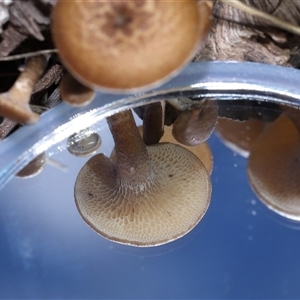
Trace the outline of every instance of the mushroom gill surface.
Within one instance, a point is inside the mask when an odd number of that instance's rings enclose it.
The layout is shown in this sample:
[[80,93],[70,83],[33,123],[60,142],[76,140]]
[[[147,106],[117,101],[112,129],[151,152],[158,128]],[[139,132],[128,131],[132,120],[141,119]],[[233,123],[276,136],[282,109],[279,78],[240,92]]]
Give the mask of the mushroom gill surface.
[[281,215],[294,220],[300,220],[300,139],[298,130],[292,121],[284,114],[283,114],[272,123],[266,125],[265,129],[260,135],[252,147],[248,161],[247,171],[250,184],[260,200],[271,209]]
[[213,156],[211,150],[209,146],[206,142],[202,142],[201,144],[194,146],[189,146],[181,144],[173,137],[172,132],[172,128],[168,126],[164,126],[164,134],[161,139],[160,142],[162,143],[166,142],[170,143],[177,144],[187,149],[196,155],[201,161],[204,165],[209,175],[211,175],[213,168]]
[[210,203],[211,185],[209,177],[205,168],[199,159],[189,151],[180,146],[167,143],[145,146],[134,122],[131,111],[126,111],[107,118],[114,139],[117,158],[116,164],[102,154],[98,154],[90,159],[79,172],[75,185],[75,200],[79,211],[84,220],[96,231],[105,238],[124,244],[136,246],[156,246],[175,240],[184,235],[197,225],[205,213]]

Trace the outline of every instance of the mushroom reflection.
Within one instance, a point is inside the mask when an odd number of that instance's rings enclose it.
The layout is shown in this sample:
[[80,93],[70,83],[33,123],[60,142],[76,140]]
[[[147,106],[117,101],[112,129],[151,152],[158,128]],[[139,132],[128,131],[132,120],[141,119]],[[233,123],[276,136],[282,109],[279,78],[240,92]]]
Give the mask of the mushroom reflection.
[[[256,140],[251,149],[247,169],[249,181],[253,189],[261,201],[266,204],[269,208],[281,215],[294,220],[300,220],[300,138],[298,128],[284,112],[279,118],[272,123],[268,124],[264,130]],[[299,111],[295,109],[295,113],[300,117]]]
[[265,125],[265,122],[259,120],[251,119],[244,121],[240,121],[229,119],[219,118],[216,128],[216,132],[224,144],[230,149],[242,156],[247,158],[252,145],[258,137],[263,130]]
[[116,242],[136,246],[154,246],[164,244],[179,238],[194,228],[204,215],[210,203],[211,189],[211,183],[207,172],[200,160],[191,152],[177,145],[167,143],[145,146],[135,124],[131,111],[126,111],[107,118],[108,123],[115,142],[115,147],[117,162],[113,162],[102,154],[98,154],[90,159],[79,172],[75,185],[75,199],[78,210],[85,221],[102,236]]
[[43,152],[35,158],[20,171],[16,174],[17,177],[24,178],[30,178],[35,176],[42,172],[43,169],[45,165],[47,159],[45,153]]
[[67,141],[67,148],[70,153],[75,156],[85,156],[90,155],[97,151],[100,148],[101,144],[101,138],[97,133],[92,131],[88,129],[85,129],[70,136]]

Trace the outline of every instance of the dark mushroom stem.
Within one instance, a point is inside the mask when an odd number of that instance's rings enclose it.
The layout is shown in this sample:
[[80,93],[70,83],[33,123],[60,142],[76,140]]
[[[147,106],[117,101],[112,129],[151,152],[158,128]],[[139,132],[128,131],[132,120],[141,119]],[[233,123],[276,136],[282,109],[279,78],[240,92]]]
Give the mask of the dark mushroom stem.
[[115,143],[115,149],[117,158],[118,178],[123,182],[129,181],[133,184],[138,184],[138,181],[146,181],[151,174],[151,169],[150,162],[146,148],[137,128],[131,111],[129,110],[118,113],[107,118],[107,121]]
[[146,104],[144,108],[143,119],[143,140],[146,145],[152,145],[158,143],[164,133],[164,127],[165,105],[165,101],[159,101],[161,102],[152,103],[147,105]]

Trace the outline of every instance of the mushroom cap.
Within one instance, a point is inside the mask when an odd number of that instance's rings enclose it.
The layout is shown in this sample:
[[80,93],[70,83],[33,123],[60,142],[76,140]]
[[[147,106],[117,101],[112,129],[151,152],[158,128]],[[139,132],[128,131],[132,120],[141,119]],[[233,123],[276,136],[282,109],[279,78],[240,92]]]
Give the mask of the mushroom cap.
[[54,43],[59,51],[59,56],[66,67],[76,78],[87,86],[105,89],[116,92],[131,92],[153,87],[163,83],[170,75],[176,75],[181,67],[192,59],[199,47],[199,43],[206,34],[210,26],[211,9],[205,2],[193,0],[178,1],[150,0],[141,1],[137,0],[125,1],[84,1],[80,0],[68,1],[59,0],[54,9],[52,17],[52,30]]
[[46,157],[44,152],[43,152],[35,158],[29,163],[21,170],[16,174],[17,177],[24,178],[30,178],[35,176],[39,174],[43,169],[46,162]]
[[196,155],[201,161],[204,165],[209,175],[211,175],[213,168],[213,156],[210,148],[208,144],[205,142],[195,146],[189,146],[181,144],[173,137],[172,132],[172,128],[165,125],[164,130],[164,134],[160,141],[162,143],[166,142],[170,143],[177,144],[187,149]]
[[249,119],[245,121],[239,121],[230,119],[222,118],[218,118],[218,122],[216,128],[216,132],[222,141],[228,148],[242,156],[247,158],[249,156],[249,152],[251,147],[263,130],[265,126],[265,122],[259,120],[253,119]]
[[213,131],[215,127],[217,122],[218,112],[218,108],[217,101],[213,100],[207,100],[202,103],[200,107],[189,110],[183,111],[174,122],[173,125],[172,133],[175,139],[182,144],[190,146],[195,146],[200,144],[204,142],[209,138]]
[[67,143],[67,149],[72,155],[77,156],[86,156],[91,154],[98,150],[101,145],[101,138],[98,133],[92,131],[88,129],[73,134],[68,138]]
[[94,90],[90,88],[85,86],[76,80],[70,73],[66,72],[63,77],[59,85],[61,97],[66,103],[67,101],[70,105],[77,106],[84,106],[90,103],[94,98],[96,94]]
[[194,154],[180,146],[166,143],[146,147],[151,161],[152,172],[146,181],[134,188],[122,183],[117,176],[116,165],[108,158],[101,154],[92,157],[83,167],[79,173],[75,185],[75,199],[77,207],[84,220],[96,231],[104,237],[119,243],[136,246],[156,246],[170,242],[184,235],[197,225],[204,215],[210,203],[211,185],[209,177],[206,170],[201,162]]
[[248,161],[248,166],[247,171],[250,184],[260,200],[268,207],[279,214],[288,218],[300,221],[300,142],[299,133],[292,121],[284,114],[283,114],[272,123],[268,124],[264,130],[253,145],[250,154]]

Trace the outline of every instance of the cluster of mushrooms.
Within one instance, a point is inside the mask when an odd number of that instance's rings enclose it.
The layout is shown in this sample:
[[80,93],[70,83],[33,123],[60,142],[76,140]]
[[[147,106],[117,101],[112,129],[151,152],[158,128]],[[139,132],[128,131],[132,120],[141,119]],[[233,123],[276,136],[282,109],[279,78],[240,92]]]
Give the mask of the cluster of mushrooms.
[[[210,175],[212,168],[212,157],[209,147],[205,144],[200,146],[202,150],[197,150],[197,145],[202,144],[210,135],[215,125],[217,116],[217,105],[204,101],[196,107],[190,104],[187,110],[175,106],[176,116],[172,116],[173,134],[178,142],[174,143],[166,142],[158,143],[164,134],[166,107],[174,107],[175,102],[182,103],[175,99],[167,103],[164,101],[153,103],[143,109],[143,131],[141,135],[134,121],[131,109],[106,118],[115,142],[115,155],[110,159],[101,154],[93,156],[83,167],[79,173],[75,185],[75,198],[77,207],[84,220],[101,235],[116,242],[137,246],[156,246],[172,241],[184,235],[197,225],[205,213],[210,203],[211,189]],[[194,56],[199,49],[210,27],[212,6],[209,2],[192,0],[170,2],[164,1],[64,1],[58,0],[52,14],[52,36],[60,59],[66,69],[60,84],[60,94],[62,99],[75,106],[85,105],[94,99],[95,91],[99,89],[115,93],[127,93],[140,92],[157,87],[177,74]],[[43,72],[47,63],[47,56],[42,55],[27,59],[22,73],[12,88],[3,98],[7,109],[0,113],[23,124],[35,123],[38,118],[29,105],[30,93]],[[193,151],[202,151],[205,164],[191,151],[177,143],[179,142],[194,147]],[[22,101],[17,100],[16,93],[23,94]],[[44,162],[45,158],[41,156],[40,162]],[[197,127],[200,121],[202,129]],[[200,134],[193,134],[198,130]]]
[[[263,112],[255,116],[237,119],[219,118],[216,128],[217,132],[224,144],[237,153],[248,159],[247,166],[247,173],[249,182],[253,190],[259,199],[269,208],[275,212],[287,218],[300,221],[300,188],[299,184],[300,176],[300,111],[298,108],[274,104],[273,108],[268,108]],[[270,104],[261,103],[260,106],[263,107]]]
[[[175,240],[190,231],[202,218],[210,204],[211,188],[210,175],[212,168],[212,157],[209,148],[205,142],[212,132],[217,122],[218,108],[216,101],[193,101],[187,98],[176,98],[152,103],[135,112],[144,120],[141,133],[135,124],[131,109],[106,118],[115,143],[115,149],[110,159],[102,154],[94,155],[81,169],[75,182],[75,198],[77,207],[82,217],[96,232],[113,241],[136,246],[156,246]],[[71,1],[57,0],[53,10],[51,26],[52,38],[65,71],[59,86],[61,98],[72,105],[79,106],[88,104],[94,99],[96,89],[116,93],[129,93],[140,92],[157,87],[176,75],[197,53],[210,28],[212,3],[208,1],[187,0],[170,2],[161,0],[103,1]],[[259,196],[270,208],[293,219],[300,219],[300,210],[297,204],[299,170],[294,168],[300,160],[298,153],[299,148],[298,123],[291,110],[285,110],[279,118],[267,125],[251,120],[246,126],[255,129],[241,147],[244,155],[249,155],[248,175],[252,186]],[[23,124],[35,123],[39,117],[28,103],[35,85],[46,69],[49,56],[41,54],[26,59],[21,75],[7,92],[0,94],[1,115]],[[74,143],[69,144],[68,150],[75,155],[90,154],[89,149],[73,138]],[[275,154],[284,157],[285,151],[289,151],[283,164],[275,164],[269,153],[269,139]],[[222,120],[219,120],[218,131],[228,145],[238,147],[230,138],[226,138],[222,128]],[[46,163],[45,155],[41,154],[36,160],[38,170]],[[288,142],[277,133],[289,131]],[[93,146],[92,152],[100,145],[94,135]],[[272,132],[276,132],[279,142],[273,140]],[[280,166],[280,171],[271,169]],[[286,180],[289,186],[281,185]],[[243,143],[240,136],[237,143]]]

